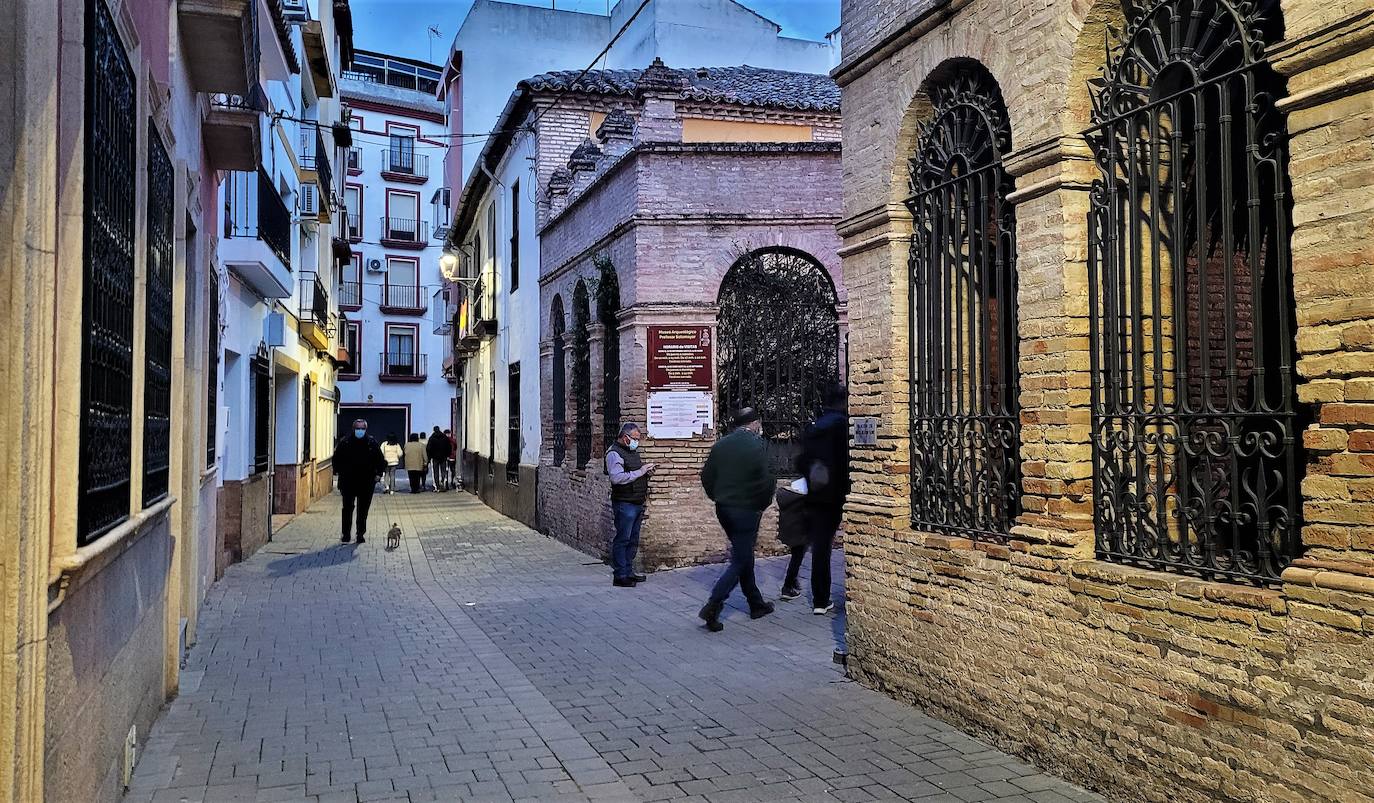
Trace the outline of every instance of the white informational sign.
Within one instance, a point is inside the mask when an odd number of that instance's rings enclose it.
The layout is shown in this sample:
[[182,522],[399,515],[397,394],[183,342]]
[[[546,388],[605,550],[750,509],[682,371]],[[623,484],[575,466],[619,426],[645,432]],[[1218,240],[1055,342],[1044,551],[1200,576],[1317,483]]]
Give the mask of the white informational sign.
[[854,426],[854,446],[877,446],[877,439],[878,419],[874,417],[862,417],[852,419]]
[[713,403],[710,391],[655,391],[648,394],[648,435],[655,439],[685,439],[702,434],[708,429],[713,427]]

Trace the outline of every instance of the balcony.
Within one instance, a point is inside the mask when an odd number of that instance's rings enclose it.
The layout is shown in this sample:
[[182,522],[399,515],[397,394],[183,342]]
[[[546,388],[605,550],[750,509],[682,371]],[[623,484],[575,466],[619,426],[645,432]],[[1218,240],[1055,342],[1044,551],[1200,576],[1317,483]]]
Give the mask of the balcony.
[[261,86],[255,83],[242,94],[219,93],[211,96],[208,113],[202,125],[206,154],[211,167],[219,170],[252,172],[260,162],[261,118],[269,106]]
[[434,334],[447,335],[452,332],[452,322],[456,312],[452,307],[450,302],[451,292],[448,288],[439,288],[433,295],[431,303],[431,315]]
[[482,340],[489,340],[497,335],[496,303],[495,301],[494,286],[486,286],[485,281],[478,281],[473,290],[474,303],[472,308],[471,333]]
[[435,222],[434,233],[434,238],[441,241],[446,238],[449,230],[450,213],[449,209],[450,199],[450,190],[446,186],[436,190],[431,198],[432,218]]
[[301,139],[298,159],[303,174],[302,181],[315,183],[319,190],[318,214],[321,220],[328,222],[332,198],[333,183],[332,169],[328,154],[328,150],[322,135],[322,130],[319,125],[303,124],[300,129]]
[[381,220],[381,245],[392,248],[415,250],[422,250],[428,246],[428,227],[426,221],[404,218],[383,216]]
[[232,172],[223,183],[224,209],[224,238],[220,244],[219,253],[227,268],[237,274],[264,298],[288,298],[291,294],[291,214],[265,171],[260,168],[255,172]]
[[413,147],[387,147],[382,149],[382,177],[387,180],[406,183],[423,184],[428,180],[428,169],[429,159],[428,155],[415,153]]
[[257,79],[258,57],[257,0],[180,0],[177,4],[178,25],[183,41],[194,45],[182,49],[192,84],[198,92],[244,94]]
[[384,381],[403,382],[424,382],[427,375],[427,355],[407,352],[396,353],[392,352],[382,352],[381,357],[381,371],[378,378]]
[[349,242],[357,243],[362,240],[363,235],[360,215],[357,213],[348,213],[345,215],[346,221],[346,237]]
[[397,314],[413,314],[420,315],[426,311],[421,289],[416,286],[395,286],[387,284],[383,286],[382,302],[380,306],[382,312]]
[[351,309],[357,309],[361,307],[362,301],[362,284],[358,281],[342,281],[340,284],[339,297],[338,301],[340,308]]
[[346,167],[348,175],[353,176],[360,174],[362,172],[361,159],[361,150],[356,147],[349,147],[346,152]]
[[303,274],[299,284],[298,334],[317,350],[323,351],[328,350],[330,342],[330,315],[327,291],[315,272]]

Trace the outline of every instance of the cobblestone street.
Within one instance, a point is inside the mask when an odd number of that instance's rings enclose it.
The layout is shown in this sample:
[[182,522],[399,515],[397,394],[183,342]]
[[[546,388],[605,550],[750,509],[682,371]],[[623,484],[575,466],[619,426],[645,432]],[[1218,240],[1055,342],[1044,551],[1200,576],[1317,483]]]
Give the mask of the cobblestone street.
[[[605,566],[491,511],[466,494],[376,497],[368,542],[362,547],[337,543],[339,496],[330,495],[282,529],[271,543],[212,587],[178,696],[163,713],[141,755],[127,801],[396,801],[613,800],[620,801],[891,800],[1056,802],[1100,800],[892,700],[847,681],[831,655],[843,632],[843,617],[813,617],[805,598],[777,604],[777,614],[752,622],[736,595],[721,634],[708,634],[695,616],[717,567],[658,573],[637,589],[613,588]],[[786,561],[761,561],[764,593],[775,597]],[[394,519],[405,531],[400,550],[385,552],[385,531]]]

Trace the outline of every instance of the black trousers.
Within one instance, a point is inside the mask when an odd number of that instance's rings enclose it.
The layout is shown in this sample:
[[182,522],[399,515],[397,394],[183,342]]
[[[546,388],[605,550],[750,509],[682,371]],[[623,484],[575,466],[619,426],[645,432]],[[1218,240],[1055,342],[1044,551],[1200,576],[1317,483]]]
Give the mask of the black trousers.
[[374,492],[374,487],[369,487],[364,490],[340,489],[343,498],[342,519],[342,535],[349,538],[353,527],[354,512],[356,506],[356,531],[358,536],[365,536],[367,529],[367,519]]
[[824,607],[830,604],[832,578],[830,562],[834,535],[842,518],[842,505],[816,505],[807,507],[808,544],[792,548],[791,557],[784,582],[784,587],[796,588],[803,559],[809,545],[812,553],[811,584],[813,603],[814,607]]
[[424,488],[424,471],[408,470],[408,475],[411,493],[420,493]]

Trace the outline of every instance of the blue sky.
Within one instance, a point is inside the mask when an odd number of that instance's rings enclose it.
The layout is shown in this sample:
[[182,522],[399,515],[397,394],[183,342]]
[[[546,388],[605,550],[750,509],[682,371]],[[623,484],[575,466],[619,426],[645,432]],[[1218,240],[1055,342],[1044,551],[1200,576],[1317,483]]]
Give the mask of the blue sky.
[[[354,18],[355,44],[358,48],[381,51],[423,60],[441,59],[473,0],[350,0]],[[783,35],[818,40],[839,25],[839,0],[737,0],[743,5],[778,23],[783,29]],[[605,12],[608,0],[555,0],[557,7],[572,10]],[[549,6],[550,0],[506,0],[529,5]],[[436,38],[428,35],[428,26],[438,26],[442,36]]]

